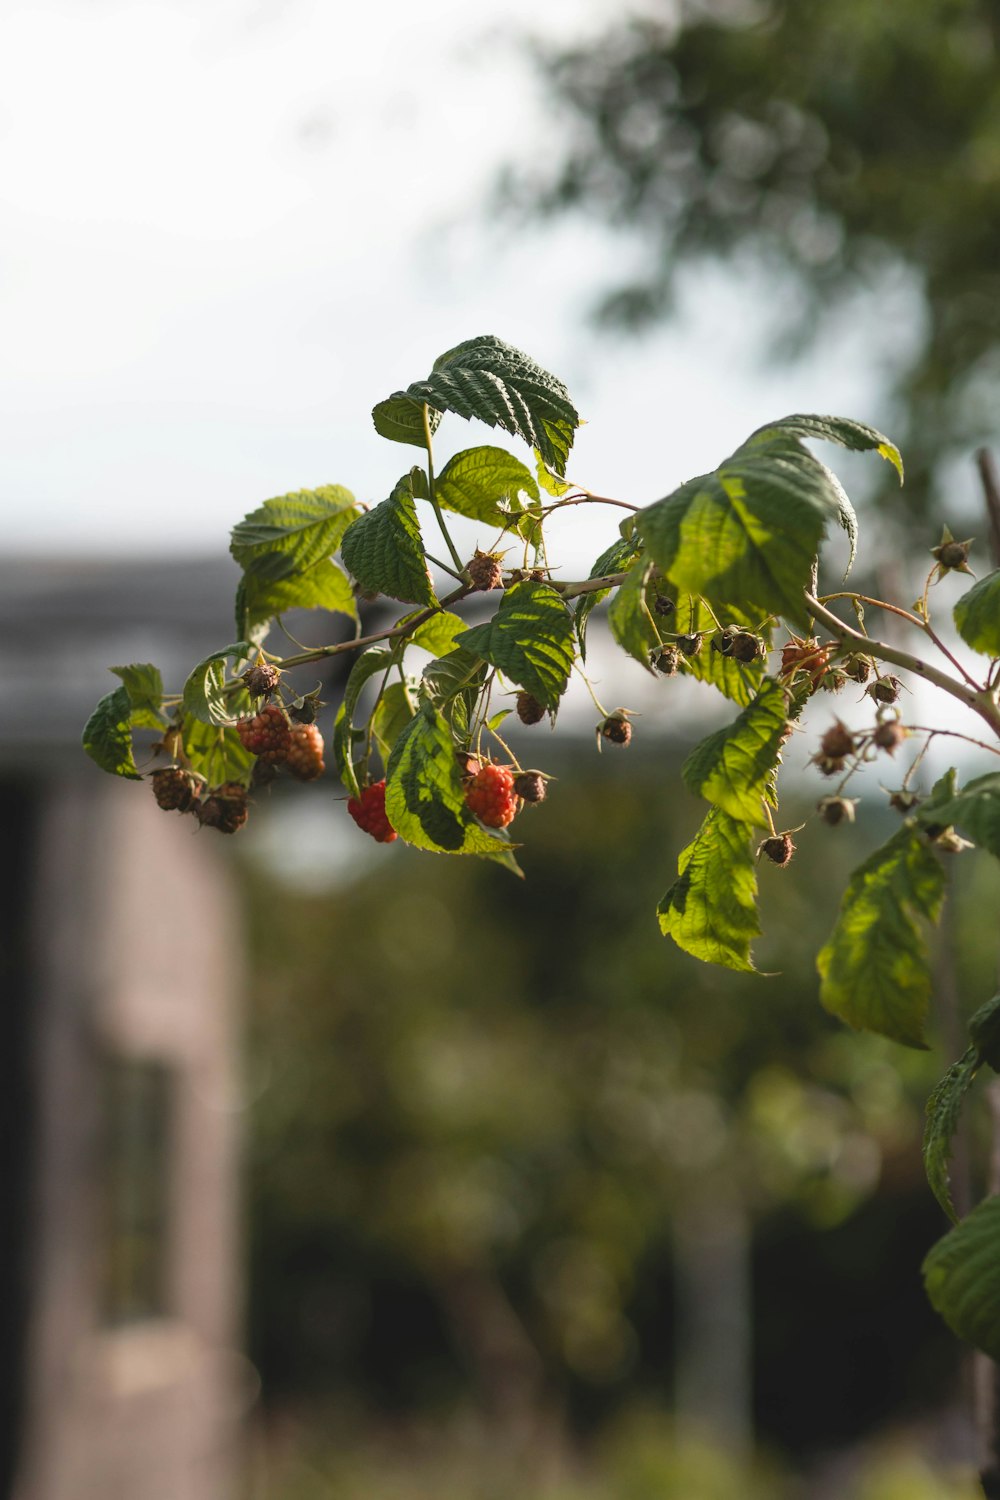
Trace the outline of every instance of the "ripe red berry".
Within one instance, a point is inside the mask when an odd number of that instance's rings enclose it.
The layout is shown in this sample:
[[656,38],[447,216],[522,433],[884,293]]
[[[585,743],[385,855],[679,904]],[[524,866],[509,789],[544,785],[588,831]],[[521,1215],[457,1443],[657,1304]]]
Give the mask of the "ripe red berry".
[[322,735],[316,724],[300,724],[291,730],[285,761],[286,768],[300,781],[312,781],[322,775],[325,769],[323,757],[324,747]]
[[514,773],[511,767],[491,764],[483,767],[470,783],[466,791],[465,798],[467,806],[486,826],[496,828],[506,827],[513,819],[518,810],[520,801],[514,788]]
[[236,726],[239,737],[245,748],[266,762],[272,764],[282,763],[286,758],[291,740],[291,729],[282,709],[277,704],[268,704],[261,709],[259,713],[251,718],[239,720]]
[[347,806],[349,814],[359,827],[377,841],[386,843],[394,841],[398,836],[388,820],[385,808],[386,782],[383,780],[362,788],[359,798],[352,798],[348,800]]

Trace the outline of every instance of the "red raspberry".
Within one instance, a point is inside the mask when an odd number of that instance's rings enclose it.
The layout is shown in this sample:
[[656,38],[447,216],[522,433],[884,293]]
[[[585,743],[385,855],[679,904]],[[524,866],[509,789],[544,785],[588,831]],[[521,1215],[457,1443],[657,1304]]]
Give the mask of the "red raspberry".
[[520,801],[514,789],[514,772],[510,766],[485,765],[472,780],[466,791],[465,798],[467,806],[486,826],[496,828],[506,827],[513,819],[518,810]]
[[359,798],[350,798],[347,804],[348,812],[359,827],[377,841],[386,843],[394,841],[398,836],[388,820],[385,809],[385,798],[386,784],[383,780],[363,788]]
[[310,781],[318,778],[326,770],[323,758],[324,747],[322,735],[316,724],[301,724],[292,729],[290,733],[290,741],[285,759],[285,763],[289,771],[300,781]]
[[245,748],[269,764],[277,764],[286,760],[291,740],[291,729],[282,709],[277,704],[267,704],[252,718],[239,720],[236,726],[239,737]]

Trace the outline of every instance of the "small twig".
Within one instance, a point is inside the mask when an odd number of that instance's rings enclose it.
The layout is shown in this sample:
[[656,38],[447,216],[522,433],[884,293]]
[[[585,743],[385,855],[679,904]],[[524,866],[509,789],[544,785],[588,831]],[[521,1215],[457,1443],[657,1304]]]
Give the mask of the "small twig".
[[982,484],[985,504],[989,521],[991,550],[994,564],[1000,568],[1000,480],[991,451],[985,447],[977,451],[976,460]]

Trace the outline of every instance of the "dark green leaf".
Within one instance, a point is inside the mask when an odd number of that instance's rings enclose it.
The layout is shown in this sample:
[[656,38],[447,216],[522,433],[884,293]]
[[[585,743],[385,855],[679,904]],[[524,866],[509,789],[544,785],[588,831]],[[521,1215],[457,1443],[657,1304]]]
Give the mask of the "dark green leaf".
[[608,622],[614,638],[624,650],[651,672],[650,654],[660,646],[660,636],[651,614],[647,600],[653,564],[647,559],[641,556],[630,570],[624,581],[618,586],[608,610]]
[[212,787],[228,782],[248,783],[256,757],[243,746],[234,728],[218,724],[209,724],[194,717],[183,720],[182,739],[192,770],[203,776]]
[[[437,479],[436,492],[439,504],[445,509],[483,523],[493,528],[515,528],[516,518],[523,518],[517,527],[537,528],[537,510],[540,498],[538,485],[530,470],[506,450],[490,446],[481,446],[458,453],[450,459]],[[528,497],[528,506],[521,498],[522,494]],[[533,517],[530,508],[533,502],[535,509]]]
[[[377,433],[390,440],[424,448],[426,444],[423,401],[414,399],[404,392],[397,392],[373,408],[372,417]],[[441,420],[441,412],[430,407],[428,411],[429,430],[433,436]]]
[[353,664],[335,720],[332,747],[333,761],[345,787],[355,798],[360,795],[353,763],[353,717],[362,691],[369,680],[375,675],[388,673],[395,659],[395,653],[390,649],[370,648],[359,655]]
[[694,957],[741,971],[756,971],[750,956],[750,943],[760,930],[756,907],[757,880],[750,844],[752,827],[734,820],[719,808],[712,808],[691,844],[678,856],[678,879],[659,903],[658,915],[661,931]]
[[843,898],[833,934],[818,956],[817,963],[822,980],[821,999],[826,1008],[854,1027],[875,1031],[912,1047],[925,1047],[924,1029],[931,989],[928,954],[920,919],[933,922],[938,918],[944,892],[944,874],[941,864],[914,825],[906,825],[854,872]]
[[82,740],[84,750],[102,770],[128,779],[141,779],[134,760],[130,728],[132,706],[127,687],[121,686],[100,699],[84,728]]
[[992,657],[1000,657],[1000,569],[991,573],[973,585],[955,604],[953,614],[956,626],[961,637],[972,649]]
[[467,737],[481,688],[488,674],[488,664],[477,655],[461,647],[457,647],[429,664],[422,673],[425,687],[432,701],[448,719],[456,736],[462,738]]
[[390,497],[353,523],[343,537],[341,549],[344,562],[363,590],[376,594],[382,593],[398,600],[430,606],[436,603],[428,570],[415,506],[413,477],[408,473],[398,481]]
[[573,617],[557,592],[548,585],[528,580],[517,584],[505,591],[493,620],[469,630],[456,638],[462,647],[494,665],[512,682],[528,691],[549,709],[554,711],[566,687],[575,656]]
[[685,762],[681,775],[687,787],[740,822],[768,826],[764,804],[778,764],[788,713],[786,693],[777,681],[767,678],[758,694],[733,723],[710,736],[699,744]]
[[985,1003],[974,1013],[969,1022],[969,1030],[970,1036],[982,1059],[986,1063],[996,1072],[1000,1072],[1000,993]]
[[128,693],[131,705],[131,726],[161,730],[165,723],[161,707],[164,690],[161,675],[158,668],[148,662],[111,667],[111,671],[121,679]]
[[494,858],[519,873],[508,838],[501,832],[484,829],[465,806],[464,788],[448,726],[431,702],[425,702],[397,739],[387,767],[386,812],[393,827],[405,841],[425,850],[458,854],[476,854]]
[[343,570],[327,557],[306,571],[276,582],[250,574],[241,581],[236,613],[243,609],[242,620],[247,639],[259,644],[268,635],[273,618],[293,609],[320,609],[357,618],[357,608],[351,584]]
[[334,553],[344,533],[358,513],[353,495],[341,486],[331,485],[314,490],[297,492],[266,501],[233,528],[230,551],[246,573],[275,582],[303,572]]
[[923,1144],[923,1159],[928,1182],[942,1208],[951,1219],[956,1219],[950,1191],[948,1165],[951,1154],[951,1141],[957,1127],[963,1099],[971,1086],[982,1061],[978,1048],[974,1046],[968,1049],[961,1059],[950,1066],[929,1097],[926,1109],[926,1123]]
[[928,1299],[954,1333],[996,1360],[1000,1360],[1000,1196],[990,1196],[984,1200],[964,1219],[933,1246],[923,1262],[923,1273]]
[[[606,549],[596,561],[588,577],[597,578],[618,573],[630,568],[639,553],[638,543],[631,538],[619,538]],[[589,616],[595,606],[611,592],[610,587],[579,596],[576,606],[576,622],[581,658],[585,660],[586,650],[586,632]]]
[[249,699],[243,687],[224,689],[227,677],[227,662],[232,662],[234,671],[253,654],[254,648],[249,641],[240,641],[211,654],[194,668],[184,685],[182,700],[183,712],[206,723],[215,725],[230,722],[249,709]]
[[425,403],[435,413],[449,411],[468,419],[477,418],[492,427],[498,426],[537,449],[544,461],[562,478],[579,419],[564,385],[523,353],[493,336],[481,336],[460,344],[437,359],[430,376],[376,406],[373,416],[377,430],[386,437],[423,446],[422,409]]

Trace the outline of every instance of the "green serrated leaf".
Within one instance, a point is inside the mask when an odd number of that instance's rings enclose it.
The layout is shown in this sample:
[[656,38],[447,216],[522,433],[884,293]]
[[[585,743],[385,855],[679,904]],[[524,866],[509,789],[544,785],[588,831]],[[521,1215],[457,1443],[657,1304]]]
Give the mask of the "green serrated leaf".
[[953,610],[953,617],[960,636],[972,649],[991,657],[1000,657],[1000,570],[996,570],[977,582],[956,603]]
[[465,804],[464,788],[448,726],[431,702],[425,701],[397,740],[387,766],[386,812],[392,825],[404,841],[426,850],[457,854],[474,854],[493,858],[520,874],[509,841],[502,831],[487,830],[478,823]]
[[121,679],[128,693],[131,705],[130,721],[133,728],[139,727],[155,729],[162,729],[166,721],[161,709],[164,690],[161,674],[157,667],[148,662],[110,667],[111,671]]
[[639,558],[615,592],[608,609],[608,622],[613,636],[623,650],[651,672],[650,655],[660,644],[660,636],[650,613],[647,597],[653,564],[643,556]]
[[724,811],[736,821],[768,827],[765,801],[778,764],[788,713],[787,694],[777,681],[768,677],[754,699],[734,722],[703,740],[688,757],[682,769],[683,780],[690,790]]
[[1000,1072],[1000,993],[985,1003],[974,1013],[969,1022],[969,1032],[973,1043],[980,1053],[982,1060],[990,1066],[993,1071]]
[[442,610],[418,627],[408,639],[408,643],[415,645],[435,656],[442,656],[450,652],[458,635],[467,628],[467,622],[458,615],[450,611]]
[[541,489],[555,498],[561,498],[570,491],[572,485],[552,472],[545,463],[537,448],[533,453],[536,461],[536,471],[538,483]]
[[856,447],[865,433],[886,442],[870,429],[838,419],[803,417],[786,418],[759,430],[714,472],[689,481],[673,494],[638,513],[637,526],[654,561],[679,589],[706,598],[717,612],[737,609],[761,618],[771,614],[782,615],[800,627],[809,624],[801,596],[810,582],[813,564],[830,520],[837,520],[856,539],[855,515],[837,478],[800,443],[798,436],[825,437]]
[[931,990],[928,953],[920,921],[937,922],[944,894],[944,872],[938,859],[927,846],[915,825],[906,825],[853,873],[843,898],[833,934],[816,959],[821,979],[821,1001],[827,1009],[854,1027],[878,1032],[906,1045],[924,1048],[924,1028]]
[[948,1170],[952,1139],[957,1128],[962,1102],[973,1081],[982,1061],[979,1049],[973,1046],[956,1062],[950,1066],[929,1097],[926,1108],[926,1122],[923,1143],[923,1159],[928,1182],[944,1212],[953,1220],[957,1218],[951,1198]]
[[192,770],[203,776],[212,787],[228,782],[240,782],[247,785],[257,758],[244,747],[235,729],[229,726],[209,723],[193,717],[186,717],[182,723],[182,741]]
[[456,638],[461,646],[498,668],[512,682],[528,691],[550,710],[555,710],[566,687],[575,656],[574,620],[557,591],[546,584],[526,580],[506,590],[493,620],[466,631]]
[[731,608],[723,613],[717,625],[714,613],[703,599],[672,589],[667,592],[674,599],[675,612],[663,622],[678,633],[699,634],[704,637],[703,649],[691,657],[681,655],[680,672],[713,687],[741,707],[746,707],[759,690],[766,671],[766,662],[763,657],[747,665],[713,650],[710,643],[720,626],[735,625],[742,629],[750,629],[767,641],[771,638],[771,628],[755,629],[756,622],[748,613]]
[[[445,509],[483,523],[493,528],[503,528],[537,530],[540,497],[538,485],[530,470],[507,450],[489,446],[482,446],[459,452],[450,459],[436,480],[436,493],[439,504]],[[528,496],[528,505],[521,499],[522,495]]]
[[398,600],[432,607],[436,602],[424,553],[423,544],[414,501],[414,482],[412,474],[406,474],[398,481],[390,497],[353,523],[342,538],[341,551],[344,562],[363,590],[377,594],[381,593]]
[[[628,570],[636,559],[640,549],[638,544],[632,537],[618,539],[601,554],[590,571],[588,578],[598,578]],[[586,658],[586,633],[589,616],[596,605],[608,596],[612,589],[608,588],[581,595],[576,604],[576,625],[582,660]]]
[[678,879],[659,903],[658,916],[661,931],[692,956],[739,971],[756,972],[750,956],[750,943],[760,932],[756,906],[757,880],[750,844],[752,828],[731,818],[719,808],[712,808],[692,842],[681,852],[678,862]]
[[252,655],[254,648],[251,642],[239,641],[211,654],[195,667],[184,684],[181,707],[183,712],[206,723],[216,725],[230,722],[250,708],[250,699],[243,688],[224,690],[227,677],[227,663],[231,661],[235,669]]
[[[397,392],[373,408],[372,415],[374,425],[378,433],[389,440],[408,444],[422,448],[426,447],[426,438],[424,420],[424,402],[414,399],[405,392]],[[436,431],[440,423],[442,413],[430,406],[427,416],[431,435]]]
[[332,745],[333,760],[345,788],[355,797],[361,795],[353,763],[353,717],[361,694],[366,684],[373,676],[387,673],[395,661],[395,653],[391,649],[369,648],[356,658],[346,683],[343,698],[336,715]]
[[397,740],[416,711],[416,699],[410,685],[401,681],[389,684],[379,701],[372,718],[372,734],[382,760],[385,765]]
[[122,685],[100,699],[84,728],[82,742],[84,750],[102,770],[127,779],[141,779],[134,760],[130,725],[132,706],[127,688]]
[[357,619],[357,607],[351,583],[344,571],[327,557],[306,571],[276,582],[254,575],[245,575],[239,587],[237,605],[237,617],[242,620],[246,639],[257,645],[267,637],[274,618],[292,609],[320,609]]
[[955,825],[979,846],[1000,859],[1000,773],[988,773],[969,782],[965,787],[951,795],[938,795],[921,804],[914,816],[921,825]]
[[479,695],[489,671],[488,664],[477,655],[461,647],[457,647],[450,652],[431,663],[423,671],[423,682],[429,697],[447,718],[456,737],[462,740],[468,736]]
[[448,411],[467,419],[476,418],[493,427],[498,426],[537,449],[545,463],[562,478],[579,419],[564,385],[522,352],[492,336],[482,336],[466,341],[438,357],[429,377],[394,395],[374,408],[373,417],[378,432],[395,440],[423,446],[423,404],[435,414]]
[[1000,1197],[994,1195],[983,1200],[973,1211],[931,1248],[922,1266],[927,1294],[930,1302],[955,1334],[996,1360],[1000,1360]]
[[230,551],[245,572],[259,579],[276,582],[307,570],[334,553],[345,531],[359,512],[352,493],[340,486],[332,485],[313,490],[296,492],[266,501],[232,529]]

